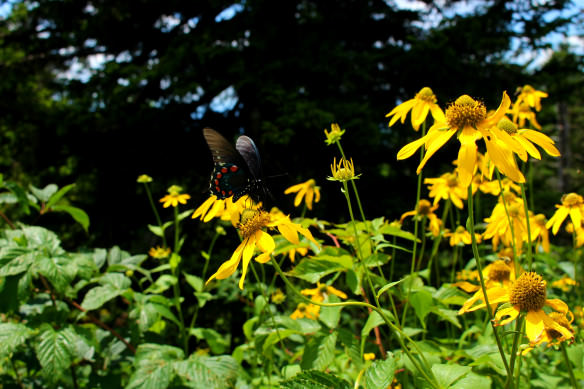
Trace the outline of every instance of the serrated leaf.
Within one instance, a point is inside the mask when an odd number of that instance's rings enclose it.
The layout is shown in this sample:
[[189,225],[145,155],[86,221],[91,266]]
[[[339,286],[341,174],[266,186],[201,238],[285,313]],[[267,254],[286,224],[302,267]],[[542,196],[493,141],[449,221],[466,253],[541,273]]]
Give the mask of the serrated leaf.
[[43,376],[52,381],[56,381],[63,373],[67,371],[72,362],[75,338],[75,333],[68,327],[61,330],[57,331],[48,325],[45,325],[38,337],[38,342],[35,348],[37,357],[42,367]]
[[458,319],[458,311],[444,308],[436,306],[432,306],[434,307],[431,307],[431,312],[437,315],[442,319],[447,321],[459,328],[462,328],[460,323]]
[[[361,331],[361,336],[365,338],[369,335],[370,331],[374,328],[385,324],[385,322],[381,316],[374,310],[369,316],[364,326]],[[393,314],[386,310],[382,310],[387,317],[391,319],[393,318]]]
[[30,214],[30,205],[38,209],[38,205],[33,202],[29,200],[27,193],[18,185],[12,182],[6,182],[5,187],[9,189],[16,197],[18,199],[18,203],[22,210],[26,215]]
[[45,207],[50,210],[53,205],[54,205],[68,192],[73,188],[74,188],[75,184],[70,184],[65,186],[60,189],[55,193],[51,195],[47,202]]
[[334,360],[335,346],[338,333],[334,332],[324,336],[318,336],[311,338],[305,347],[303,357],[301,363],[301,367],[305,370],[314,369],[319,370],[323,370]]
[[447,388],[451,387],[452,384],[466,375],[470,372],[472,368],[468,366],[462,366],[454,364],[434,364],[431,369],[440,387]]
[[351,385],[344,380],[331,374],[313,370],[303,371],[292,378],[280,383],[280,388],[285,389],[328,389],[332,388],[337,389],[351,389]]
[[100,280],[101,285],[109,285],[115,288],[120,289],[128,289],[131,285],[131,281],[126,275],[119,273],[106,273]]
[[358,370],[361,370],[363,363],[361,356],[360,351],[359,343],[356,334],[349,330],[344,328],[340,328],[337,330],[339,341],[343,344],[345,352],[348,355],[352,362]]
[[71,258],[63,256],[59,256],[57,257],[44,257],[37,261],[35,268],[35,271],[44,276],[54,287],[59,292],[65,292],[66,289],[71,283],[75,277],[77,272],[76,266],[72,262]]
[[394,376],[396,367],[396,363],[392,353],[388,353],[386,359],[374,361],[365,371],[364,378],[367,389],[385,389],[391,386]]
[[194,389],[216,389],[233,388],[238,375],[238,365],[235,359],[230,356],[219,356],[215,357],[201,356],[193,353],[187,360],[183,361],[175,362],[173,366],[177,375],[183,379],[183,384],[188,387]]
[[4,277],[21,274],[27,271],[32,264],[36,262],[40,254],[36,252],[29,252],[29,250],[24,248],[3,248],[0,252],[0,277]]
[[54,205],[52,208],[53,211],[64,212],[69,214],[75,221],[81,225],[87,233],[90,223],[89,217],[87,213],[80,208],[68,205]]
[[32,335],[33,331],[23,324],[17,323],[0,323],[0,355],[6,355],[12,353],[21,345]]

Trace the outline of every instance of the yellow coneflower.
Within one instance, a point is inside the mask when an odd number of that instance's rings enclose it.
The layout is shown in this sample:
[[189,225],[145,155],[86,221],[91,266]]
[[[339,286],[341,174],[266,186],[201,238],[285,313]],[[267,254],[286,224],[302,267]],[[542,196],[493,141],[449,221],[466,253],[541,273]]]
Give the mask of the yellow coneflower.
[[441,119],[445,116],[442,111],[436,103],[437,99],[430,87],[424,87],[416,94],[414,98],[406,101],[392,109],[392,111],[387,114],[386,117],[391,117],[389,124],[390,127],[397,122],[398,118],[403,125],[408,114],[411,110],[411,123],[415,131],[418,131],[421,124],[425,121],[428,114],[430,111],[435,120],[437,118]]
[[176,185],[172,185],[172,186],[168,188],[168,194],[159,200],[163,205],[164,208],[168,208],[170,206],[175,207],[179,204],[186,204],[187,200],[191,198],[191,196],[187,194],[181,194],[182,188]]
[[295,197],[294,204],[295,207],[298,207],[302,201],[303,197],[305,199],[305,203],[308,209],[312,211],[313,200],[318,203],[320,200],[320,188],[316,186],[316,182],[314,179],[310,179],[305,182],[291,186],[284,191],[284,194],[297,193]]

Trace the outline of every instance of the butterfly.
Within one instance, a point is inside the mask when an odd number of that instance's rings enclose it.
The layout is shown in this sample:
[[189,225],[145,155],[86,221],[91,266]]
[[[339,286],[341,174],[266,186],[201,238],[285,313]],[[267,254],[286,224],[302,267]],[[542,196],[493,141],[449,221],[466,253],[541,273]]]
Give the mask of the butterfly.
[[244,135],[237,138],[235,149],[221,134],[214,130],[209,128],[204,128],[203,134],[206,141],[213,156],[214,168],[211,176],[210,189],[211,194],[222,200],[233,195],[233,201],[235,202],[244,195],[249,195],[254,201],[259,202],[261,197],[268,192],[267,188],[263,181],[263,174],[261,164],[261,160],[258,149],[252,139]]

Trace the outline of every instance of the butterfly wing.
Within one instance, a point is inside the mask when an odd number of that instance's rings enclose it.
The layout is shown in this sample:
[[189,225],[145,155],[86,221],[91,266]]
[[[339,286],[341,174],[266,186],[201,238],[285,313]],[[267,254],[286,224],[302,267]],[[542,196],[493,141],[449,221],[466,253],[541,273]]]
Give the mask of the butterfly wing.
[[203,134],[211,152],[213,157],[214,167],[211,177],[210,188],[211,193],[221,199],[233,196],[233,201],[237,201],[240,197],[249,192],[250,179],[247,171],[246,164],[242,157],[224,137],[216,131],[209,128],[204,128]]
[[257,180],[262,179],[263,173],[262,174],[261,160],[258,149],[252,139],[244,135],[238,138],[236,144],[236,148],[243,158],[246,163],[253,178]]

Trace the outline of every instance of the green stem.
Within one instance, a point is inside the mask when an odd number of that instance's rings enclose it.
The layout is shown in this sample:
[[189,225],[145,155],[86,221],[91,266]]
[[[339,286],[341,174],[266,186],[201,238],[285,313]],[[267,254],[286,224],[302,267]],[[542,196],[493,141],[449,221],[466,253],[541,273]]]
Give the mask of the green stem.
[[493,321],[493,314],[490,305],[483,275],[483,269],[481,260],[478,249],[474,226],[475,225],[474,218],[473,199],[472,188],[469,184],[468,189],[468,194],[467,198],[469,218],[467,229],[471,235],[473,256],[474,255],[477,266],[478,273],[484,300],[489,319],[491,323],[498,348],[508,376],[512,376],[512,372],[509,367],[502,345],[499,335]]
[[[157,223],[161,230],[162,231],[162,223],[158,212],[156,207],[149,187],[147,183],[144,183],[145,190],[155,217]],[[162,232],[162,234],[163,247],[167,247],[166,240],[164,232]]]
[[580,388],[580,386],[574,375],[573,369],[566,350],[565,344],[562,342],[560,346],[565,363],[567,367],[568,372],[570,379],[571,384],[573,388],[578,389]]
[[525,192],[525,185],[520,183],[521,187],[521,191],[524,208],[525,216],[526,220],[527,236],[527,251],[526,253],[527,257],[527,261],[529,272],[532,268],[532,241],[529,214],[528,204]]

